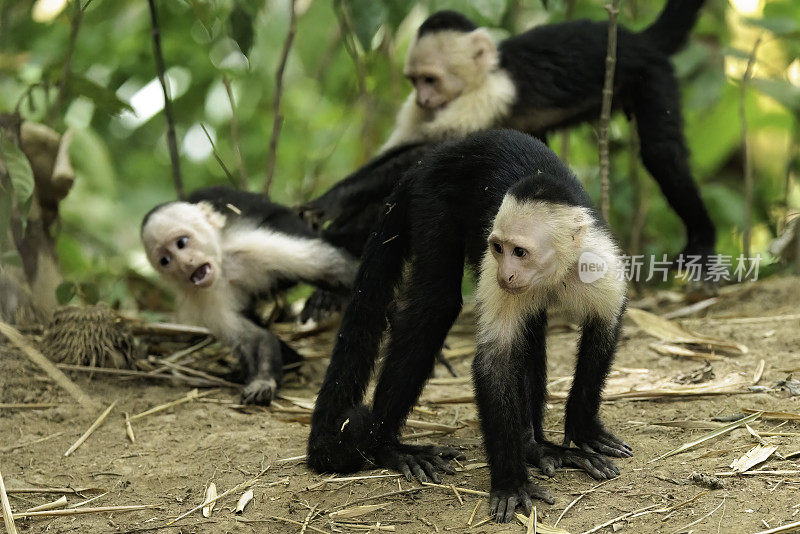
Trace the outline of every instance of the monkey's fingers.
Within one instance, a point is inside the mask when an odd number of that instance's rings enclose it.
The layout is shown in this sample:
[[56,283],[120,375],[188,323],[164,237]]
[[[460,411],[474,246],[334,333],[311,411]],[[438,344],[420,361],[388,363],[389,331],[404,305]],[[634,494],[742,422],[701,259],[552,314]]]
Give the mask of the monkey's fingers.
[[505,499],[501,499],[496,516],[496,521],[499,523],[506,523],[512,521],[517,505],[517,497],[515,494],[509,496]]
[[[598,437],[596,441],[597,446],[605,448],[602,452],[607,455],[619,457],[629,457],[633,456],[631,447],[608,432],[603,432]],[[609,450],[614,452],[606,452]]]
[[436,467],[442,471],[447,474],[455,474],[456,472],[450,463],[439,456],[434,456],[432,459],[433,463]]
[[548,489],[540,485],[533,482],[528,482],[525,487],[524,492],[532,498],[536,499],[541,500],[549,504],[554,504],[555,500],[550,493]]
[[618,476],[620,472],[616,465],[611,461],[602,456],[595,454],[591,454],[576,450],[569,450],[564,452],[564,464],[584,470],[591,476],[596,479],[609,479]]
[[441,477],[432,463],[424,459],[420,459],[419,462],[423,469],[426,474],[431,478],[433,482],[438,484],[441,483]]
[[407,460],[412,472],[417,479],[421,482],[428,482],[428,478],[422,468],[412,457]]
[[555,471],[562,466],[562,461],[560,457],[554,456],[546,456],[542,457],[539,463],[539,467],[543,474],[549,477],[555,476]]

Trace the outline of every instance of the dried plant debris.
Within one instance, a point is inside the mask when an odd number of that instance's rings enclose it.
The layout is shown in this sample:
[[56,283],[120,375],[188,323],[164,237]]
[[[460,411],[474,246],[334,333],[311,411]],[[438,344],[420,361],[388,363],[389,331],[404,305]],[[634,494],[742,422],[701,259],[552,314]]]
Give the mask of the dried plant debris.
[[100,304],[95,306],[79,307],[63,307],[56,310],[50,323],[46,328],[41,342],[43,351],[51,360],[61,363],[94,367],[108,367],[120,369],[133,369],[134,349],[134,337],[126,321],[106,305]]
[[702,367],[696,369],[686,373],[681,373],[672,379],[672,382],[685,385],[692,384],[697,384],[709,381],[715,378],[713,367],[707,360]]
[[730,466],[734,472],[744,472],[759,464],[764,462],[777,450],[777,446],[768,444],[759,444],[750,450],[743,456],[734,460],[730,465]]
[[724,352],[736,354],[748,354],[748,348],[743,344],[701,335],[690,331],[678,324],[646,311],[634,308],[628,308],[626,315],[642,330],[652,336],[666,342],[687,344],[711,349],[715,352]]

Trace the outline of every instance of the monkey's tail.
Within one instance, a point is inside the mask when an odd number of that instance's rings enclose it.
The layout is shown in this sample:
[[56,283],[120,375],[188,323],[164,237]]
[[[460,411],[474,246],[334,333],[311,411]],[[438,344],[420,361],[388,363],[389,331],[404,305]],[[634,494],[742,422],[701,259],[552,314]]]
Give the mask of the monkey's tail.
[[669,55],[674,54],[684,47],[688,39],[689,33],[695,24],[701,7],[705,4],[705,0],[667,0],[666,5],[655,22],[641,32],[661,50]]
[[371,411],[361,404],[376,360],[382,335],[387,323],[387,310],[394,297],[395,289],[402,277],[404,260],[408,249],[409,222],[408,217],[408,191],[399,186],[388,199],[378,223],[378,231],[372,234],[365,247],[350,302],[345,310],[328,369],[316,401],[308,444],[308,466],[319,472],[352,472],[360,469],[374,445],[374,421]]

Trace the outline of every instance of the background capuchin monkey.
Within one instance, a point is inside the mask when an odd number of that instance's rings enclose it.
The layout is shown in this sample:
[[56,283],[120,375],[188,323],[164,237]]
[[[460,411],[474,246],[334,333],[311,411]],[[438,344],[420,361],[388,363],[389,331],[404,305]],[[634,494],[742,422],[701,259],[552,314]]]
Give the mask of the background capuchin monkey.
[[[518,503],[529,509],[533,497],[552,502],[549,492],[529,481],[526,461],[551,476],[560,465],[577,466],[596,478],[612,478],[620,472],[604,455],[630,457],[630,448],[603,428],[598,415],[601,391],[614,356],[625,302],[625,288],[616,245],[576,178],[546,145],[524,134],[509,130],[479,132],[459,142],[444,143],[406,173],[388,200],[377,231],[368,241],[313,415],[308,447],[308,465],[319,472],[351,472],[362,468],[365,459],[423,480],[440,481],[439,471],[453,473],[448,461],[459,453],[449,448],[400,444],[399,432],[430,374],[435,357],[461,308],[461,284],[465,261],[480,274],[478,289],[478,350],[474,364],[476,395],[491,472],[491,509],[499,521],[509,521]],[[567,403],[563,447],[545,440],[542,423],[546,392],[545,339],[548,308],[560,307],[583,326],[572,390]],[[396,307],[371,410],[362,404],[386,322],[386,311]]]
[[206,327],[218,338],[233,348],[240,361],[245,383],[242,399],[244,403],[270,404],[281,378],[283,365],[301,359],[295,352],[259,323],[252,309],[259,297],[284,289],[297,282],[306,282],[328,290],[348,294],[357,266],[356,260],[348,253],[326,242],[316,234],[295,214],[287,208],[270,202],[263,196],[222,187],[214,187],[196,191],[185,201],[171,202],[156,207],[147,214],[142,223],[141,236],[149,261],[162,277],[173,285],[178,292],[178,320]]
[[[539,26],[495,45],[487,32],[459,13],[444,10],[434,14],[421,25],[408,53],[404,72],[415,88],[400,109],[395,128],[383,150],[405,143],[460,137],[477,130],[500,126],[521,130],[543,139],[550,132],[599,117],[604,80],[607,43],[607,23],[583,20]],[[669,57],[683,47],[705,0],[668,0],[664,10],[653,24],[638,34],[619,27],[613,104],[636,120],[643,162],[686,228],[688,242],[682,254],[707,256],[714,253],[715,229],[693,181],[688,163],[688,150],[683,139],[679,89]]]

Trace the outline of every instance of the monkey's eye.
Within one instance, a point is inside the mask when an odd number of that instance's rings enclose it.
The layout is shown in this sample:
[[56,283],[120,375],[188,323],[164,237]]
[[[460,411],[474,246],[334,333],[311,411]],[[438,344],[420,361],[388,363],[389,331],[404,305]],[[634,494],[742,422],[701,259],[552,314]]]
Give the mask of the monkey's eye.
[[169,265],[170,261],[170,257],[168,256],[164,256],[160,258],[159,262],[161,266],[165,266]]
[[436,82],[436,78],[434,77],[428,76],[424,78],[424,82],[428,84],[433,84]]
[[520,258],[524,257],[527,253],[528,252],[524,249],[520,247],[515,247],[513,251],[513,255],[519,258]]
[[188,241],[189,238],[186,236],[182,236],[184,237],[181,237],[177,240],[176,245],[178,249],[183,249],[187,245]]
[[495,242],[491,244],[493,248],[496,253],[501,254],[503,250],[501,244],[497,242]]

